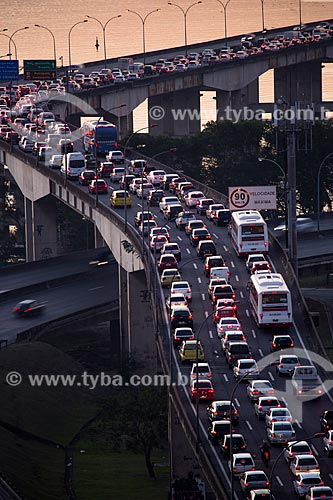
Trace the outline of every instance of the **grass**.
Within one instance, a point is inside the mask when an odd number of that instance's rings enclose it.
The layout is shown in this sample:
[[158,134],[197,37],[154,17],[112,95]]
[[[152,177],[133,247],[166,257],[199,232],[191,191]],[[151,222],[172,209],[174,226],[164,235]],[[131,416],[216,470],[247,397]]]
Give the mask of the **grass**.
[[[157,478],[155,480],[148,477],[143,455],[126,452],[115,452],[98,442],[93,435],[87,432],[80,441],[76,444],[74,452],[74,486],[77,496],[81,500],[90,500],[94,498],[101,500],[109,500],[113,498],[119,500],[163,500],[167,497],[169,482],[169,467],[167,452],[156,452],[153,458],[154,463],[159,464],[155,468]],[[84,449],[84,453],[79,451]]]

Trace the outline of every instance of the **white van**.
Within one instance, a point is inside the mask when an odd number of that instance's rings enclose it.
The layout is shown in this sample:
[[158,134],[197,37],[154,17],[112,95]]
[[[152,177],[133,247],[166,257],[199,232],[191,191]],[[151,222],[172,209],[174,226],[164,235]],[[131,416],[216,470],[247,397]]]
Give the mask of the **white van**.
[[67,166],[67,179],[78,179],[80,175],[85,169],[86,164],[85,163],[85,159],[82,153],[78,152],[71,152],[73,153],[68,153],[63,156],[63,162],[62,160],[61,171],[60,169],[62,175],[66,175],[66,164]]
[[224,266],[222,267],[212,267],[210,271],[210,274],[209,279],[225,279],[229,284],[230,282],[230,273],[229,268],[228,266]]

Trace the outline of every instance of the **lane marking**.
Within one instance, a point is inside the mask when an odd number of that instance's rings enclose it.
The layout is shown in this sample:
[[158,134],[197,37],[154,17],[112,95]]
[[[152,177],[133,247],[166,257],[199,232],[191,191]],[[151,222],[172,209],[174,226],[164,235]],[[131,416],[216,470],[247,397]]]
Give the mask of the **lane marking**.
[[235,265],[233,261],[230,262],[232,267],[235,268]]
[[217,239],[219,239],[219,236],[214,233],[213,232],[213,236]]
[[205,298],[205,295],[206,294],[202,293],[202,299],[203,301],[207,298]]
[[263,354],[263,353],[262,349],[259,348],[258,351],[261,357],[265,356]]
[[228,249],[225,244],[223,247],[226,252],[228,252]]
[[315,454],[315,455],[319,456],[319,453],[313,444],[310,444],[310,445],[312,449]]
[[239,278],[238,275],[235,275],[235,279],[238,283],[239,282]]
[[283,482],[281,480],[279,476],[275,476],[277,481],[281,487],[282,485],[283,487]]
[[300,428],[298,429],[302,429],[302,427],[298,420],[296,418],[295,420],[295,424]]
[[191,252],[187,247],[186,250],[189,255]]
[[283,397],[281,398],[284,403],[286,406],[287,408],[287,403],[285,398]]
[[256,338],[256,334],[253,328],[251,331],[254,338]]
[[[170,230],[171,229],[169,225],[166,225],[165,227]],[[157,217],[157,216],[156,215],[156,217]]]
[[205,317],[207,318],[209,314],[208,311],[205,311]]
[[238,399],[236,398],[234,398],[234,400],[237,406],[240,407],[240,404]]
[[247,419],[246,423],[250,431],[254,430],[253,429],[253,428],[249,421]]
[[197,264],[195,263],[193,263],[193,268],[196,269],[197,269]]
[[333,481],[333,474],[329,474],[330,479]]
[[182,239],[178,234],[177,236],[178,240],[181,241],[182,241]]
[[137,203],[138,206],[142,208],[142,205],[139,203]]
[[247,317],[250,317],[249,311],[247,308],[246,311],[245,310]]
[[209,334],[209,335],[212,340],[213,336],[213,333],[210,329]]
[[242,291],[240,291],[240,297],[243,298],[244,298],[244,295]]
[[88,289],[88,291],[92,291],[104,288],[104,286],[97,286],[99,287],[95,287]]
[[272,381],[276,380],[275,379],[271,372],[269,370],[268,374]]
[[226,374],[223,374],[223,376],[226,382],[230,381],[229,380]]
[[201,284],[201,279],[202,278],[198,277],[198,283]]

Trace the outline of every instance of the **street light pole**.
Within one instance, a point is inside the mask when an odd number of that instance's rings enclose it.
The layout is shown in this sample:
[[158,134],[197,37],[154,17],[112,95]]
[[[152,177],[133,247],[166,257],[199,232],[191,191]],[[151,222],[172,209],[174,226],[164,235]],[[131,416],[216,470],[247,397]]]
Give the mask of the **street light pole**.
[[106,44],[106,28],[109,22],[113,20],[114,19],[122,17],[122,15],[119,15],[112,17],[106,21],[104,25],[103,25],[101,21],[95,17],[88,15],[86,15],[86,18],[95,20],[101,26],[103,34],[103,38],[104,54],[104,68],[106,68],[107,53]]
[[51,35],[53,40],[53,55],[55,62],[55,64],[57,64],[56,49],[56,43],[54,33],[47,27],[42,25],[36,24],[33,26],[47,30]]
[[[9,48],[8,53],[11,53],[11,43],[14,36],[17,33],[24,30],[29,29],[29,26],[27,26],[16,30],[9,38]],[[17,49],[16,44],[14,45],[15,49],[15,59],[17,59]],[[10,56],[9,55],[11,61],[11,54]]]
[[222,2],[221,0],[216,0],[219,2],[223,9],[224,17],[224,27],[225,41],[227,38],[227,8],[231,0],[227,0],[226,2]]
[[187,15],[190,9],[194,7],[194,6],[202,3],[202,1],[200,0],[196,2],[195,2],[192,4],[185,10],[179,5],[175,3],[171,2],[168,2],[168,5],[174,6],[178,8],[183,13],[184,19],[184,36],[185,54],[187,57]]
[[71,60],[71,34],[73,30],[77,25],[88,22],[88,19],[84,19],[86,20],[79,21],[74,24],[70,29],[68,35],[68,39],[69,61],[69,74],[67,74],[67,94],[69,91],[69,79],[71,76],[72,71],[71,70],[72,63]]
[[299,26],[301,30],[302,24],[302,0],[299,0]]
[[329,154],[325,156],[325,157],[322,161],[319,167],[317,179],[317,230],[319,233],[320,229],[320,176],[322,168],[329,157],[333,156],[333,153],[329,153]]
[[[11,42],[14,46],[15,53],[17,56],[17,47],[15,42],[12,38]],[[10,36],[0,31],[0,35],[3,36],[4,36],[9,39],[11,38]],[[9,58],[12,54],[10,51],[8,54],[8,56]],[[5,30],[1,30],[3,31],[7,31],[7,29],[3,29]],[[17,57],[16,58],[17,60]]]
[[159,12],[161,9],[158,8],[151,11],[144,17],[143,17],[137,12],[130,9],[126,9],[126,12],[132,13],[136,15],[140,19],[142,23],[143,43],[144,65],[146,62],[146,51],[145,32],[145,25],[147,18],[151,15],[156,12]]
[[266,30],[265,25],[264,8],[264,1],[266,0],[261,0],[261,8],[262,24],[262,32],[264,32]]
[[258,160],[260,162],[266,161],[271,163],[278,167],[281,172],[283,177],[284,187],[285,207],[284,211],[285,213],[285,235],[286,239],[285,240],[286,248],[288,248],[288,209],[287,198],[288,186],[286,173],[282,166],[277,162],[273,160],[267,158],[263,158],[259,157]]

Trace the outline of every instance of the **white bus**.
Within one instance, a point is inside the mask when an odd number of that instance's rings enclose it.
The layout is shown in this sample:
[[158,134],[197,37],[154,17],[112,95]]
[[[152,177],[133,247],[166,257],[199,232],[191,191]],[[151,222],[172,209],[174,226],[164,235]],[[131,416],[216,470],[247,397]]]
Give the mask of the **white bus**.
[[260,253],[267,254],[269,249],[268,240],[268,232],[266,223],[258,211],[252,210],[246,211],[237,211],[232,213],[231,220],[231,240],[237,254],[240,257],[246,256],[251,253]]
[[266,274],[256,274],[252,275],[249,284],[249,298],[251,310],[258,327],[267,327],[292,326],[292,305],[290,292],[281,274],[271,273]]

